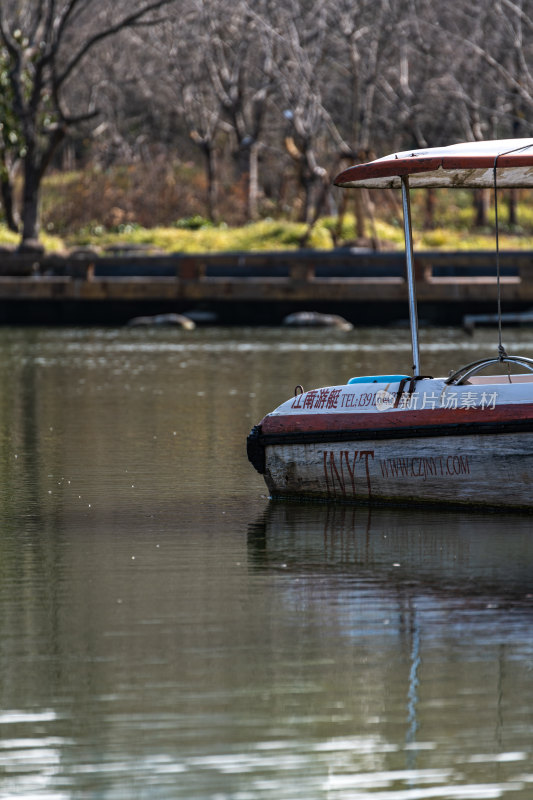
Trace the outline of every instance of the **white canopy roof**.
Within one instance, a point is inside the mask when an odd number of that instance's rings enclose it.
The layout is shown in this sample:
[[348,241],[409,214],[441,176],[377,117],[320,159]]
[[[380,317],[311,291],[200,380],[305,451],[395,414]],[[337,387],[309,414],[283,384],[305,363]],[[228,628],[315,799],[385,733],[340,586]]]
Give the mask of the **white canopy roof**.
[[353,166],[340,173],[334,180],[335,185],[343,187],[396,188],[401,187],[401,177],[409,175],[409,185],[414,188],[425,187],[485,188],[494,186],[494,166],[497,165],[497,185],[502,188],[517,187],[533,187],[533,138],[522,138],[463,143],[444,147],[400,152],[363,164]]

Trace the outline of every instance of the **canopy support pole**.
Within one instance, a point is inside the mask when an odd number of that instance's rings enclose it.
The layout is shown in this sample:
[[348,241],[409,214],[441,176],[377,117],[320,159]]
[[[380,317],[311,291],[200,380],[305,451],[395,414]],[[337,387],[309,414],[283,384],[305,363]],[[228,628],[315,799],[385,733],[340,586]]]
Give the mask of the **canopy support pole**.
[[408,176],[403,176],[401,179],[403,214],[406,258],[406,266],[409,304],[409,314],[412,344],[413,366],[413,372],[415,377],[420,375],[420,363],[418,333],[418,322],[414,268],[414,263],[412,233],[409,187],[409,181]]

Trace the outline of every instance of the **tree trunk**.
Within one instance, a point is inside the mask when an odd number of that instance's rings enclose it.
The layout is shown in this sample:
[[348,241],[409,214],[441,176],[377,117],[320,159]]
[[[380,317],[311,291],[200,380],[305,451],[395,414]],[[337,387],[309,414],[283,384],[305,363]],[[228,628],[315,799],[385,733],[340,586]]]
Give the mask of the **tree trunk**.
[[424,225],[424,230],[432,230],[435,226],[435,212],[436,198],[434,189],[428,188],[425,193]]
[[337,216],[335,227],[332,233],[333,242],[335,247],[339,246],[339,242],[343,241],[343,224],[347,208],[348,192],[344,191],[341,195],[340,202],[340,207]]
[[19,228],[14,204],[13,189],[12,183],[6,170],[2,170],[2,174],[0,182],[0,188],[6,224],[9,230],[18,234]]
[[509,226],[514,227],[518,224],[517,219],[518,195],[518,189],[510,189],[508,197],[508,222]]
[[364,199],[362,196],[362,189],[360,188],[354,192],[355,225],[355,230],[356,240],[360,242],[364,240],[366,232],[366,212]]
[[[300,240],[300,247],[307,247],[309,242],[310,237],[314,227],[320,216],[321,211],[325,203],[328,194],[330,190],[330,185],[326,175],[324,174],[318,187],[317,185],[318,195],[310,210],[311,214],[307,220],[307,228]],[[315,184],[319,179],[319,177],[315,175]]]
[[488,224],[488,217],[489,201],[490,197],[489,192],[485,189],[479,189],[474,191],[475,222],[474,223],[475,227],[486,227]]
[[245,140],[239,143],[235,156],[238,180],[242,181],[246,196],[246,207],[245,209],[246,221],[253,221],[257,219],[258,215],[258,197],[259,193],[258,170],[258,143],[252,140],[248,136]]
[[304,194],[304,201],[302,211],[302,221],[309,225],[315,217],[317,204],[317,190],[319,193],[321,186],[321,178],[317,172],[313,169],[312,162],[312,157],[305,151],[304,157],[303,167],[301,171],[301,183]]
[[249,169],[248,192],[248,216],[249,220],[253,221],[258,219],[259,176],[258,142],[254,142],[249,149]]
[[36,168],[28,157],[24,164],[24,178],[22,208],[22,238],[21,247],[31,249],[38,247],[41,176],[40,170]]
[[202,149],[204,154],[207,184],[207,214],[208,218],[211,222],[215,222],[217,218],[217,182],[216,165],[214,149],[211,142],[205,142]]
[[26,135],[26,140],[28,151],[24,159],[23,176],[22,221],[22,238],[20,249],[33,250],[44,250],[39,242],[41,185],[43,176],[56,149],[65,136],[65,127],[57,127],[50,137],[47,145],[41,153],[36,154],[36,147],[35,140],[30,140]]

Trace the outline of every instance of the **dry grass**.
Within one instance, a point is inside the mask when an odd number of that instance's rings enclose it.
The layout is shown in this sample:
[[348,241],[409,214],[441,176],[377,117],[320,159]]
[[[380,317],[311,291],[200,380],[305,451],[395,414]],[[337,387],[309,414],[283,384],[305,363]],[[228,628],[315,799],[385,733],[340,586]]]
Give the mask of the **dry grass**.
[[[165,159],[154,159],[147,165],[136,164],[115,167],[107,171],[92,169],[76,172],[52,174],[45,179],[42,208],[42,241],[47,250],[62,250],[87,245],[102,249],[123,244],[144,247],[166,252],[197,252],[298,249],[306,227],[289,219],[268,219],[242,226],[244,200],[241,183],[227,184],[219,194],[220,212],[225,224],[215,225],[205,219],[206,188],[203,173],[191,163],[168,164]],[[494,248],[493,223],[483,230],[473,229],[474,213],[471,193],[465,190],[436,192],[434,200],[434,225],[424,230],[427,195],[419,189],[413,193],[413,224],[416,248],[424,250],[481,250]],[[403,231],[400,207],[391,193],[372,192],[375,220],[373,227],[367,219],[364,241],[378,240],[380,249],[400,249],[403,245]],[[533,249],[533,193],[524,191],[520,193],[517,217],[520,224],[511,230],[506,224],[506,196],[502,196],[500,222],[502,249]],[[317,249],[329,249],[337,244],[357,243],[354,214],[346,214],[339,232],[337,218],[322,218],[316,225],[306,245]],[[0,245],[15,247],[19,238],[0,224]],[[276,217],[272,199],[269,207]]]

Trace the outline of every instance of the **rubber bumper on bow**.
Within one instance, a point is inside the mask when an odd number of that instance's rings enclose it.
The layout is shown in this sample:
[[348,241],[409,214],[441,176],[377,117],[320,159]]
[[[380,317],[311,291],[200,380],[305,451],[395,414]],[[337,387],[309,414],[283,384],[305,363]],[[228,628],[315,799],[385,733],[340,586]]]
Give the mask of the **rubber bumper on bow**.
[[257,471],[261,474],[265,474],[265,450],[264,445],[261,440],[261,426],[256,424],[252,429],[247,438],[247,451],[248,459]]

